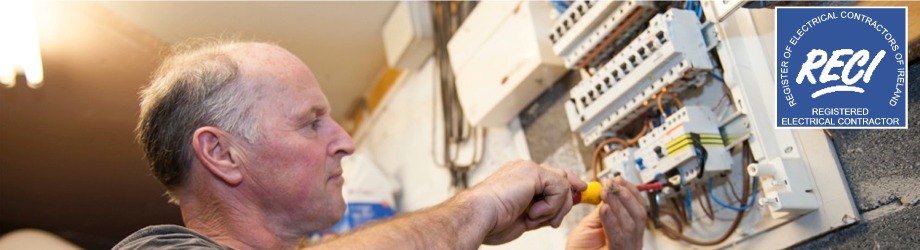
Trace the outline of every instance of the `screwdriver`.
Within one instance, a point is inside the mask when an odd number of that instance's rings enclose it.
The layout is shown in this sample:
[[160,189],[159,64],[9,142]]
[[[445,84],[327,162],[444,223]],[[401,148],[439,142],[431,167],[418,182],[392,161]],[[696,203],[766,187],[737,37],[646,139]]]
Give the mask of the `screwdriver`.
[[[573,191],[573,200],[574,204],[585,203],[597,205],[601,202],[601,196],[602,184],[596,180],[589,182],[585,191],[581,192]],[[638,191],[659,190],[663,188],[663,183],[655,181],[651,183],[639,185],[637,187]],[[619,190],[616,186],[612,186],[612,190],[608,190],[608,192],[618,192]]]

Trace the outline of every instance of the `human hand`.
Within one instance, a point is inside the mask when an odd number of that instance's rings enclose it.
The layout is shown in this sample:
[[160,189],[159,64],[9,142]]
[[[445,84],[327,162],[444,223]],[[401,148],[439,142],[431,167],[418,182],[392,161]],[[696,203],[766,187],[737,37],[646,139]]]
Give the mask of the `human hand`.
[[[568,239],[566,248],[571,249],[641,249],[643,244],[642,239],[645,229],[646,213],[643,200],[637,188],[632,184],[622,179],[622,177],[618,177],[614,180],[605,180],[602,197],[603,202],[580,222],[572,231]],[[617,190],[612,192],[606,190]]]
[[483,243],[488,244],[501,244],[519,237],[523,232],[548,225],[558,227],[573,205],[572,196],[572,190],[579,191],[586,189],[586,184],[580,180],[572,173],[558,169],[538,165],[534,162],[520,160],[506,164],[481,183],[469,190],[477,199],[473,201],[477,207],[481,207],[485,209],[486,218],[491,219],[491,226],[485,236]]

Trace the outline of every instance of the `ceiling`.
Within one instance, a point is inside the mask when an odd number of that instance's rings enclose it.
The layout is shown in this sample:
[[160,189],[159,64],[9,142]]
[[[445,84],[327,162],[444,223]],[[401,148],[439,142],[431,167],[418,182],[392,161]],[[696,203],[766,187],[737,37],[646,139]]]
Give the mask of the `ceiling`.
[[87,248],[108,249],[123,237],[148,224],[181,224],[178,207],[166,203],[161,185],[149,174],[139,146],[135,143],[133,130],[138,114],[137,92],[161,60],[163,48],[173,42],[206,35],[236,34],[242,37],[275,42],[295,53],[312,68],[331,102],[334,118],[344,122],[349,111],[372,84],[385,66],[380,30],[395,2],[87,2],[53,1],[37,3],[37,17],[45,74],[44,87],[31,90],[20,76],[18,85],[10,89],[0,88],[0,234],[19,228],[37,228],[50,231]]
[[374,82],[386,65],[381,35],[383,24],[396,3],[391,1],[367,1],[357,2],[335,1],[281,2],[186,2],[181,1],[157,2],[136,1],[118,2],[98,2],[121,18],[148,32],[166,44],[184,41],[190,38],[212,36],[238,36],[245,39],[274,42],[287,49],[299,57],[311,68],[331,103],[333,117],[340,122],[346,121],[360,99]]

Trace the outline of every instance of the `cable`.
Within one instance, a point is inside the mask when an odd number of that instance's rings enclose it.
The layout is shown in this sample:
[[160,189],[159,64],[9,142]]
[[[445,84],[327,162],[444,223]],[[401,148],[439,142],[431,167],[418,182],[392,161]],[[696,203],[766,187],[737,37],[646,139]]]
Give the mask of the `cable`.
[[559,14],[562,14],[570,7],[569,4],[561,0],[552,0],[551,3],[551,4]]
[[[686,236],[672,228],[662,225],[661,229],[666,236],[669,234],[675,235],[679,239],[692,244],[703,246],[712,246],[720,244],[729,238],[737,230],[744,215],[745,211],[737,211],[736,215],[727,231],[721,236],[712,240],[700,240]],[[742,166],[747,166],[751,160],[750,146],[747,140],[743,143],[742,162]],[[743,186],[742,195],[743,199],[747,199],[751,188],[750,183],[751,182],[745,181]],[[747,171],[742,171],[744,180],[746,180],[750,178]],[[658,217],[650,218],[658,222]]]
[[675,211],[681,217],[679,217],[682,221],[687,223],[690,224],[685,207],[682,206],[679,198],[675,197],[670,197],[670,202]]
[[[453,186],[462,189],[467,187],[467,172],[481,161],[484,149],[485,133],[483,129],[472,126],[464,117],[462,108],[458,100],[454,73],[452,72],[446,46],[452,34],[458,29],[461,22],[472,10],[475,3],[468,2],[456,3],[435,2],[432,6],[432,14],[435,27],[435,49],[433,54],[436,68],[433,76],[435,85],[433,89],[432,104],[433,113],[432,118],[432,154],[436,165],[447,168],[451,176]],[[458,162],[461,146],[468,142],[473,144],[472,158],[462,164]],[[438,147],[437,127],[438,123],[438,97],[440,97],[440,110],[443,132],[441,136],[441,147]],[[442,155],[436,154],[440,149]]]
[[[714,221],[715,219],[710,197],[708,193],[706,192],[701,192],[702,194],[700,198],[701,199],[698,199],[699,204],[704,213],[710,220]],[[705,197],[707,201],[708,207],[704,205],[703,201],[703,197]],[[705,188],[701,188],[703,184],[699,184],[696,186],[702,190],[706,189]]]
[[723,83],[725,83],[724,79],[721,76],[717,74],[712,73],[711,75],[713,75],[711,76]]
[[731,179],[732,178],[728,178],[727,181],[729,185],[731,192],[733,196],[738,203],[742,203],[744,202],[740,197],[735,190],[735,188]]
[[658,107],[660,114],[663,118],[667,118],[668,115],[665,113],[662,102],[662,99],[665,94],[669,95],[678,105],[681,108],[685,107],[684,106],[682,102],[674,93],[668,92],[667,93],[667,88],[663,88],[661,94],[660,92],[656,98]]
[[[726,204],[721,201],[712,194],[713,179],[711,177],[709,180],[709,194],[712,200],[716,202],[719,205],[728,209],[739,211],[745,211],[753,205],[758,193],[758,189],[756,188],[753,189],[753,194],[748,204],[741,207],[737,207]],[[758,181],[755,177],[753,181],[753,186],[757,186]]]
[[[598,173],[603,169],[603,158],[612,153],[618,151],[636,144],[640,138],[646,134],[650,127],[646,124],[642,128],[632,139],[626,140],[614,137],[601,142],[595,149],[594,153],[592,155],[592,162],[593,180],[596,181],[599,179]],[[614,143],[618,144],[622,147],[617,149],[612,149],[604,155],[603,148]],[[600,155],[603,154],[603,157]]]
[[620,36],[620,33],[624,32],[629,25],[638,17],[639,17],[640,13],[644,12],[642,7],[638,7],[617,29],[612,32],[600,43],[596,47],[591,50],[589,54],[582,59],[577,66],[577,68],[583,68],[604,48],[614,41],[614,39]]
[[621,148],[617,149],[613,149],[609,152],[607,152],[604,156],[608,155],[616,151],[630,146],[630,144],[622,139],[613,137],[615,138],[609,138],[603,141],[596,147],[594,152],[592,155],[592,160],[593,180],[598,182],[599,178],[598,173],[601,171],[600,166],[601,168],[603,163],[602,160],[603,158],[599,156],[603,153],[604,146],[605,147],[608,145],[616,143],[622,146]]
[[669,209],[663,209],[663,208],[658,211],[662,214],[669,216],[675,223],[677,227],[677,234],[672,233],[674,232],[668,231],[663,231],[664,235],[673,240],[679,240],[679,235],[683,233],[684,226],[681,220],[677,218],[680,216],[676,213],[676,212]]
[[692,189],[688,187],[686,190],[687,196],[686,194],[685,204],[686,208],[685,210],[688,218],[687,218],[689,222],[692,222],[693,220],[692,199],[693,195],[692,194]]
[[643,127],[638,134],[631,139],[626,142],[631,146],[631,145],[635,145],[641,137],[642,137],[647,133],[649,129],[649,125],[646,123]]

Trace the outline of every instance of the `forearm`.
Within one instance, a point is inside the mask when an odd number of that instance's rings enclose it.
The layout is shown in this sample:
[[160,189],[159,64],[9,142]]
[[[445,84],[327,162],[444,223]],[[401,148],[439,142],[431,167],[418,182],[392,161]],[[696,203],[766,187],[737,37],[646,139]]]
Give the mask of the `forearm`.
[[400,216],[390,220],[373,224],[319,246],[337,249],[477,249],[482,242],[485,236],[493,225],[491,216],[484,211],[474,207],[474,194],[470,192],[465,192],[459,194],[450,200],[438,206]]

